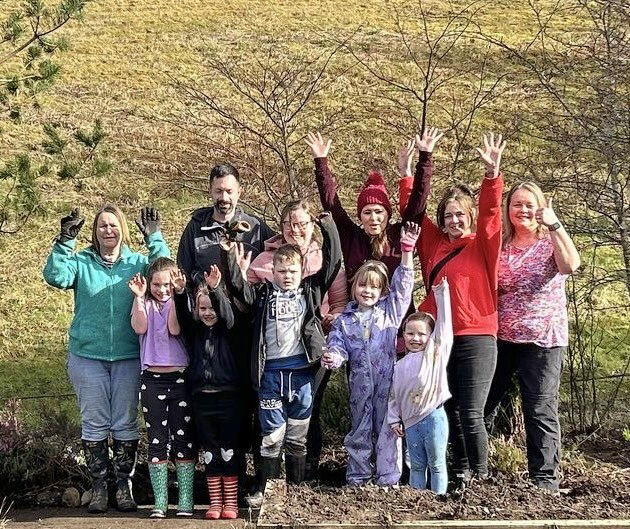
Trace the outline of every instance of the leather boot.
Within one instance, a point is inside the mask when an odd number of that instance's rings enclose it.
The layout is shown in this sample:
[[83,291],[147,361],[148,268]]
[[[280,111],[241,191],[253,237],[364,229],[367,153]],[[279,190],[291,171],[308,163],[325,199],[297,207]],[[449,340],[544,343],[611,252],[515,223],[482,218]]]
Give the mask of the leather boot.
[[131,479],[134,473],[136,461],[138,440],[123,441],[114,439],[114,444],[113,448],[114,454],[113,462],[116,479],[116,500],[118,510],[122,512],[133,512],[137,510],[137,505],[133,497]]
[[92,490],[92,498],[88,506],[88,513],[105,513],[108,508],[108,489],[107,484],[108,462],[108,444],[107,439],[100,441],[82,441],[87,467],[93,481]]
[[286,454],[285,458],[286,466],[286,482],[293,484],[299,484],[304,482],[306,462],[306,455],[297,456]]

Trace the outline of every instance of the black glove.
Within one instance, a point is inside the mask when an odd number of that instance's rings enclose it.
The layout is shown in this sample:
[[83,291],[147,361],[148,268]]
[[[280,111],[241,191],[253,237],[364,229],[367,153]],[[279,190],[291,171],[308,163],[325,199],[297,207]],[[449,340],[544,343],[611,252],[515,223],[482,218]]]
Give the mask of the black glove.
[[80,216],[79,208],[74,208],[69,215],[62,218],[60,222],[61,226],[60,234],[58,235],[56,240],[60,242],[66,242],[75,239],[84,223],[85,219]]
[[226,237],[229,241],[236,241],[239,234],[248,232],[251,230],[251,226],[247,221],[242,221],[234,220],[227,225],[224,229]]
[[159,231],[160,231],[160,223],[159,212],[154,208],[145,207],[141,209],[140,220],[135,221],[138,228],[145,238],[147,237]]

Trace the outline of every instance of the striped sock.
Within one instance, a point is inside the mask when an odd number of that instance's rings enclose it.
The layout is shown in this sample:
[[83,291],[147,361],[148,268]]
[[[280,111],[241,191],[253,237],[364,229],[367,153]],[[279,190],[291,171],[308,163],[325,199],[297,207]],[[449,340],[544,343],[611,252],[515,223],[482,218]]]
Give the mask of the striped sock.
[[223,505],[223,500],[221,476],[206,476],[210,503],[210,506],[205,515],[205,519],[216,519],[220,518],[221,512]]
[[223,476],[224,500],[224,506],[221,514],[221,518],[228,519],[234,519],[238,517],[238,476]]

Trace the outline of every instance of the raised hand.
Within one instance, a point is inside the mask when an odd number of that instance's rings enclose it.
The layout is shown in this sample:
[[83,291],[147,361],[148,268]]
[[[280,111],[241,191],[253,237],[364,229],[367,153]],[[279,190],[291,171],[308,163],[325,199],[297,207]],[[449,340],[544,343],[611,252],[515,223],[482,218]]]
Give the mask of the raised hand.
[[415,144],[419,151],[424,152],[432,152],[434,148],[437,143],[442,137],[445,133],[440,133],[438,129],[432,126],[430,129],[424,131],[421,138],[419,135],[416,135]]
[[139,220],[135,221],[138,228],[144,237],[147,237],[159,231],[160,229],[160,218],[158,210],[154,208],[145,207],[141,209]]
[[547,199],[547,203],[546,207],[542,207],[537,209],[535,213],[535,218],[538,223],[543,225],[547,227],[550,227],[559,222],[559,220],[553,209],[552,204],[552,199],[551,197]]
[[332,143],[332,140],[325,141],[322,137],[318,131],[316,134],[309,132],[307,136],[306,142],[311,149],[314,158],[327,157],[330,148]]
[[401,236],[400,241],[402,251],[413,251],[413,247],[414,248],[420,234],[420,226],[416,223],[407,223],[401,227]]
[[401,176],[408,176],[412,174],[412,168],[413,156],[415,145],[415,141],[412,139],[405,144],[400,147],[397,153],[397,164],[399,172]]
[[176,294],[180,294],[184,292],[186,285],[186,278],[183,272],[179,269],[172,269],[170,272],[170,279],[172,288]]
[[85,221],[85,219],[81,217],[79,208],[73,208],[70,214],[62,218],[60,222],[61,226],[60,233],[57,240],[61,242],[65,242],[76,238]]
[[250,265],[252,255],[252,251],[245,253],[244,247],[242,243],[236,243],[235,248],[236,256],[236,260],[242,273],[245,274],[247,271]]
[[140,298],[144,297],[146,293],[147,285],[146,280],[144,276],[138,273],[134,275],[128,283],[128,286],[136,298]]
[[402,426],[399,422],[398,424],[391,425],[391,428],[397,437],[404,437],[404,431]]
[[209,272],[204,272],[204,277],[206,285],[211,289],[216,289],[219,285],[221,281],[222,276],[221,272],[218,267],[218,266],[214,264],[210,266]]
[[477,147],[477,151],[482,161],[486,168],[486,175],[491,178],[495,178],[499,175],[499,171],[502,154],[507,142],[502,140],[502,135],[499,135],[495,142],[494,134],[491,132],[489,136],[484,134],[483,138],[484,146],[484,151]]

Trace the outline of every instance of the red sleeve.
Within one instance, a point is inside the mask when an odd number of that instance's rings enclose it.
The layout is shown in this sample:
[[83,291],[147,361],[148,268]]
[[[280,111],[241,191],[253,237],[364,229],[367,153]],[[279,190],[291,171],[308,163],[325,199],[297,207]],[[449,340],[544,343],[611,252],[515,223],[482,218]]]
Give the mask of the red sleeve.
[[498,267],[501,244],[502,232],[501,204],[503,185],[502,174],[495,178],[484,178],[481,188],[479,199],[479,211],[477,223],[476,241],[484,257],[489,274],[496,288],[498,273]]
[[414,178],[410,176],[405,176],[400,179],[398,184],[399,192],[399,212],[402,217],[406,209],[413,186]]
[[347,232],[349,230],[354,231],[357,226],[344,209],[338,196],[336,182],[328,166],[326,157],[315,158],[315,176],[322,206],[324,210],[330,212],[338,230]]
[[434,255],[443,235],[441,231],[429,217],[426,214],[422,220],[420,236],[417,245],[418,254],[420,261],[423,278],[426,285],[430,271],[428,268],[433,259]]
[[427,199],[430,191],[430,185],[433,167],[432,160],[432,153],[423,151],[420,151],[419,158],[416,168],[412,189],[406,201],[406,207],[402,208],[402,200],[400,200],[401,214],[403,222],[414,222],[419,223],[421,222],[426,210]]

